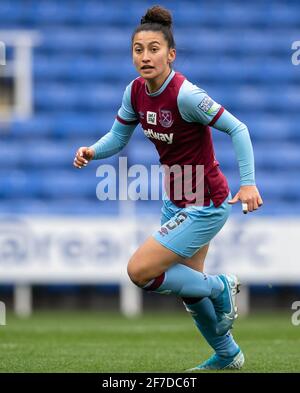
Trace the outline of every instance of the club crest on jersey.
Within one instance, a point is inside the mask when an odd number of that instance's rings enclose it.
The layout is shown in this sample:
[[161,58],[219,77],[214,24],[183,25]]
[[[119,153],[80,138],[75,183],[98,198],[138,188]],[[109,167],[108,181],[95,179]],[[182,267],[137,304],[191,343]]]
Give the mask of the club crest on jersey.
[[147,111],[147,122],[148,124],[157,125],[157,116],[156,112]]
[[160,116],[159,121],[162,126],[166,128],[167,128],[171,127],[174,121],[172,117],[172,112],[169,110],[160,110],[159,112]]

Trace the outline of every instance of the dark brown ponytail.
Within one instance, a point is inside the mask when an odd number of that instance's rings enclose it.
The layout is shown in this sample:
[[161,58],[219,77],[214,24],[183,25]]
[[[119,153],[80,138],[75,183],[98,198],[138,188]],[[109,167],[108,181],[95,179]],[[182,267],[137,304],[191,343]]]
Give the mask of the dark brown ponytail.
[[170,49],[176,47],[172,29],[172,16],[170,12],[163,7],[157,5],[148,9],[145,15],[141,19],[141,23],[135,30],[132,36],[132,42],[133,44],[134,37],[138,32],[145,31],[158,31],[162,32],[167,42]]

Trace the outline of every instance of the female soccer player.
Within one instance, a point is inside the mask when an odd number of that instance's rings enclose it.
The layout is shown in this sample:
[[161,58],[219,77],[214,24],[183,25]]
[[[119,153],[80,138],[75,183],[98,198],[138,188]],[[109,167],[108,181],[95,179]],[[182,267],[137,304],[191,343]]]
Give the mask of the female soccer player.
[[[194,192],[194,201],[182,192],[179,199],[176,184],[176,175],[169,176],[169,189],[163,200],[161,227],[141,245],[128,262],[128,275],[133,282],[144,290],[167,294],[174,294],[182,298],[187,309],[191,314],[197,327],[215,352],[209,359],[191,370],[241,368],[244,362],[243,353],[232,337],[230,330],[237,315],[235,303],[235,296],[238,291],[238,279],[232,275],[210,275],[203,273],[204,262],[210,242],[223,226],[229,216],[231,205],[241,201],[247,208],[249,212],[254,212],[263,203],[255,183],[253,150],[247,127],[207,95],[205,91],[189,82],[183,75],[173,70],[172,65],[176,56],[175,44],[172,31],[172,18],[169,11],[159,6],[154,6],[147,11],[132,36],[132,50],[133,62],[140,76],[128,85],[124,94],[122,104],[111,130],[91,147],[79,147],[74,160],[74,167],[81,168],[87,165],[90,160],[106,158],[119,152],[128,142],[137,124],[141,123],[145,134],[154,144],[159,154],[161,163],[167,167],[192,165],[192,187],[189,191],[194,191],[197,178],[196,165],[204,167],[203,199],[201,205]],[[225,132],[231,136],[240,171],[240,189],[232,200],[226,179],[220,170],[214,154],[210,126]]]

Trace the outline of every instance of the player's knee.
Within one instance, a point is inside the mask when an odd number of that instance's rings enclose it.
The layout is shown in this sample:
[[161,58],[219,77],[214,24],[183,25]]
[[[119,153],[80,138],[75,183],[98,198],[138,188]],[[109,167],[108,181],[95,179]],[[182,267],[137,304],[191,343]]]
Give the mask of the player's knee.
[[127,268],[127,272],[129,277],[134,284],[140,287],[143,287],[147,282],[148,281],[139,263],[138,264],[134,258],[132,258],[129,262]]

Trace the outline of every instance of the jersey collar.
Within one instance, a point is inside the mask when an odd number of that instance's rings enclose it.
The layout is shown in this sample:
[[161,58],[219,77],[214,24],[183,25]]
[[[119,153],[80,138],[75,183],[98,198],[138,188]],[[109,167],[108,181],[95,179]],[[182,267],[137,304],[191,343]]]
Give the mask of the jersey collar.
[[168,77],[160,88],[160,89],[153,93],[149,93],[147,89],[146,82],[145,85],[145,91],[147,95],[152,97],[160,95],[166,88],[169,83],[174,76],[176,71],[172,70]]

